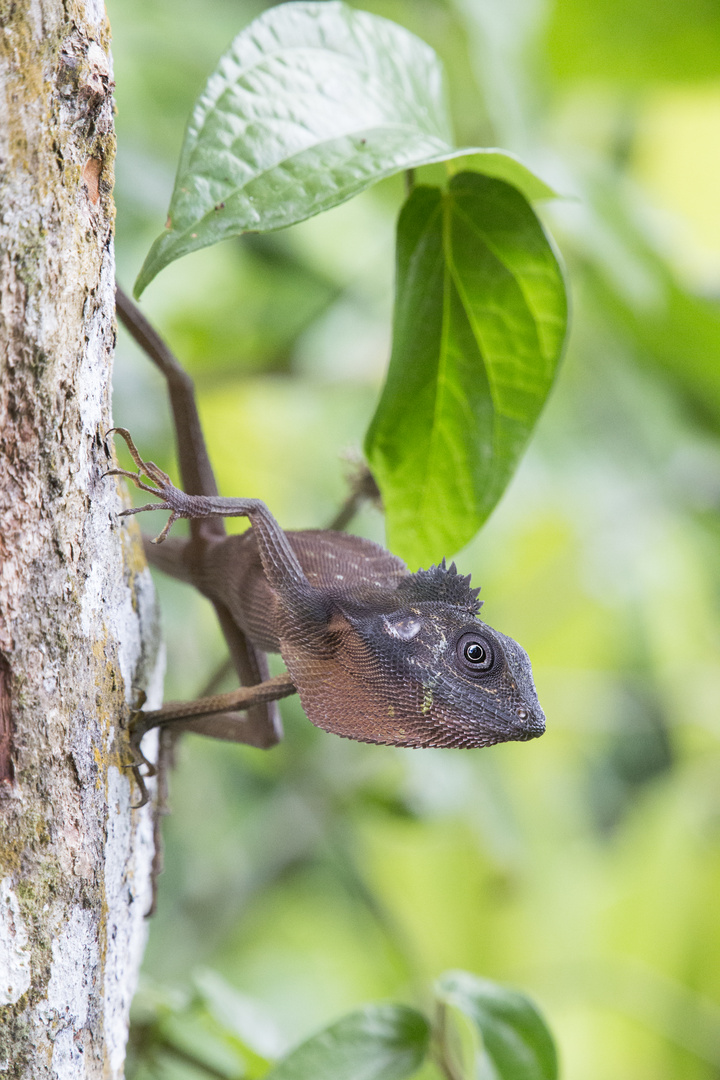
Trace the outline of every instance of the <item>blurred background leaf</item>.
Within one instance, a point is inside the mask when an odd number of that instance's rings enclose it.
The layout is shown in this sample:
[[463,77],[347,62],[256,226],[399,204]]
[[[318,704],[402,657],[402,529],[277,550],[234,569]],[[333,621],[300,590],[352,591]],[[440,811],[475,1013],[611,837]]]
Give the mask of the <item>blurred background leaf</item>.
[[438,981],[436,993],[442,1006],[451,1005],[460,1010],[474,1022],[481,1042],[477,1048],[474,1075],[483,1080],[558,1080],[557,1057],[552,1036],[539,1012],[525,995],[485,979],[479,978],[466,972],[448,972]]
[[[720,56],[717,6],[701,0],[676,8],[643,0],[505,0],[373,0],[360,6],[398,22],[433,46],[445,63],[457,143],[513,150],[565,198],[541,210],[567,263],[574,305],[570,342],[553,394],[518,473],[488,523],[457,561],[482,586],[488,620],[528,649],[549,726],[542,740],[481,751],[405,751],[352,744],[314,730],[291,700],[283,704],[287,741],[269,754],[189,737],[179,746],[158,914],[151,925],[145,969],[172,1014],[198,998],[191,972],[209,968],[276,1021],[286,1048],[365,1002],[385,998],[423,1005],[426,983],[455,966],[524,988],[539,1003],[555,1036],[567,1080],[716,1080],[720,1066],[720,738],[720,458],[718,409],[720,254]],[[388,362],[395,220],[405,193],[394,177],[343,206],[285,232],[228,241],[172,265],[147,289],[142,306],[193,373],[222,491],[263,497],[286,527],[314,527],[330,520],[345,495],[344,472],[360,447]],[[117,248],[119,278],[130,284],[165,219],[187,116],[219,54],[264,5],[243,0],[110,0],[118,103]],[[224,655],[212,613],[192,591],[158,578],[168,650],[167,697],[194,696]],[[162,467],[174,469],[164,388],[150,366],[121,333],[117,357],[115,418]],[[195,1065],[136,1053],[127,1076],[183,1080]],[[351,528],[383,542],[383,519],[366,508]],[[249,1058],[232,1050],[236,1075]],[[136,1031],[146,1030],[139,998]],[[216,1071],[231,1068],[217,1050]],[[421,1080],[439,1080],[427,1064]]]
[[277,1063],[267,1075],[269,1080],[336,1080],[339,1076],[346,1080],[403,1080],[416,1074],[426,1055],[429,1038],[429,1025],[421,1013],[407,1007],[390,1005],[367,1005],[313,1036]]

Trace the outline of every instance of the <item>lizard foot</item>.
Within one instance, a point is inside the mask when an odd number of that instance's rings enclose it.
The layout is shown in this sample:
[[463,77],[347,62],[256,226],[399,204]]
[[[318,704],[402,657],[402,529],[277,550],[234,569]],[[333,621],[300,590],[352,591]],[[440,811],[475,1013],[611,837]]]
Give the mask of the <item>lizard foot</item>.
[[146,721],[147,713],[142,711],[147,698],[143,689],[137,689],[129,725],[131,761],[127,765],[132,771],[140,791],[140,801],[131,808],[140,809],[150,801],[150,794],[145,781],[147,777],[158,776],[152,812],[154,851],[150,874],[151,890],[151,903],[144,916],[149,919],[155,912],[157,903],[158,879],[163,869],[163,841],[161,823],[162,816],[168,813],[168,775],[173,763],[174,734],[161,728],[159,734],[157,764],[150,761],[142,752],[140,745],[142,737],[151,726]]
[[[126,766],[132,770],[135,779],[140,789],[141,797],[140,802],[133,806],[132,809],[138,809],[146,805],[150,797],[144,777],[154,777],[157,773],[157,767],[141,752],[140,743],[147,727],[143,722],[143,709],[146,699],[145,691],[140,690],[133,708],[129,725],[131,761]],[[141,771],[142,766],[146,771],[144,775]]]

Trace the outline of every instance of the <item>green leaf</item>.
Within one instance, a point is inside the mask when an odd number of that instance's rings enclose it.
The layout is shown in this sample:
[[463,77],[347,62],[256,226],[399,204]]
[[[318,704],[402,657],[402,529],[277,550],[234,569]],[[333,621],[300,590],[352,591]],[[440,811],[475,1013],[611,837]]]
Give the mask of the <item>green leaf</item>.
[[170,227],[154,243],[135,286],[138,294],[163,266],[179,256],[245,230],[276,230],[340,203],[382,177],[453,148],[444,95],[442,68],[433,50],[409,32],[387,20],[334,2],[285,3],[264,13],[235,38],[197,102],[187,129],[169,212]]
[[474,153],[473,166],[492,175],[500,175],[522,189],[529,198],[547,198],[554,193],[513,156],[498,150],[453,150],[440,61],[431,48],[407,30],[385,19],[332,1],[286,3],[264,13],[236,37],[196,103],[186,134],[165,230],[153,243],[134,288],[137,296],[165,265],[185,254],[247,230],[267,231],[289,226],[351,198],[380,179],[406,169]]
[[429,1038],[429,1026],[423,1015],[412,1009],[397,1005],[377,1005],[366,1007],[345,1017],[308,1040],[280,1061],[266,1076],[266,1080],[370,1080],[403,1080],[417,1071],[426,1055]]
[[552,386],[566,333],[567,303],[561,270],[546,235],[528,203],[516,189],[502,181],[468,172],[453,177],[447,190],[418,186],[405,204],[398,223],[397,278],[393,347],[386,384],[366,439],[366,454],[381,489],[386,510],[389,546],[412,566],[434,562],[467,544],[497,503],[514,471]]
[[516,991],[465,972],[458,971],[445,974],[438,982],[436,992],[440,1001],[458,1008],[474,1021],[481,1036],[483,1045],[478,1062],[478,1076],[486,1080],[557,1080],[558,1073],[557,1056],[553,1038],[540,1013],[527,997]]

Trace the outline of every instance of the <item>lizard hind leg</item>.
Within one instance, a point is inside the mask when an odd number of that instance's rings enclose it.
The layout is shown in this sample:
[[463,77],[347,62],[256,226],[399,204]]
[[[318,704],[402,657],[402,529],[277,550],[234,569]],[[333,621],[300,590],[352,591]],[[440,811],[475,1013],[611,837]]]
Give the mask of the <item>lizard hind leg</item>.
[[[217,599],[210,597],[229,651],[231,663],[243,687],[252,687],[266,682],[270,676],[265,654],[254,646],[236,623],[227,608]],[[208,541],[169,537],[162,545],[155,545],[146,539],[145,548],[148,561],[154,566],[176,579],[195,586],[203,591],[202,582],[196,578],[195,569],[201,562],[200,551]],[[251,705],[242,716],[242,724],[235,725],[235,741],[247,741],[258,747],[269,748],[281,741],[283,732],[278,706],[274,700]],[[216,737],[227,738],[231,736],[217,734],[221,726],[214,721],[203,728],[203,733]],[[199,720],[192,729],[200,732]],[[211,692],[207,689],[202,696]],[[233,731],[233,724],[227,729]]]
[[[216,602],[214,607],[240,681],[243,686],[252,686],[266,681],[269,677],[268,663],[265,654],[255,648],[236,624],[227,608]],[[271,701],[254,705],[246,711],[247,722],[258,740],[252,744],[267,749],[280,742],[283,736],[283,728],[277,701]]]

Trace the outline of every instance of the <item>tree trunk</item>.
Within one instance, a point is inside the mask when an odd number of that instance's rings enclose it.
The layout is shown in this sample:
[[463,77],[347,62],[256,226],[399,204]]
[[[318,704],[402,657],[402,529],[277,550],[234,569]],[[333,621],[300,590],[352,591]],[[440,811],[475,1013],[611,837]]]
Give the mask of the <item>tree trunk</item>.
[[152,705],[158,705],[161,674],[154,595],[135,527],[120,524],[117,481],[101,477],[108,467],[109,391],[114,332],[112,79],[108,27],[101,0],[70,4],[57,0],[0,0],[0,613],[0,1076],[16,1078],[122,1077],[129,1005],[144,944],[153,845],[150,809],[132,810],[137,797],[128,770],[126,727],[135,686],[148,690]]

